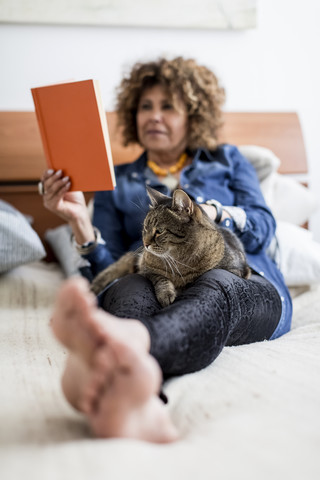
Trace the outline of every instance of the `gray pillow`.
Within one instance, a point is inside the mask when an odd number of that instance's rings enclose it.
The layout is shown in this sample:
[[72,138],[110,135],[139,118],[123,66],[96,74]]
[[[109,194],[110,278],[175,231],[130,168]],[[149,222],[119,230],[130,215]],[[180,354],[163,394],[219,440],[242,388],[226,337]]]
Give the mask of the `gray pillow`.
[[80,275],[80,269],[87,267],[90,265],[88,261],[81,257],[72,245],[71,237],[72,231],[68,224],[64,224],[55,228],[46,230],[44,237],[51,247],[66,277],[77,275]]
[[17,266],[39,260],[46,256],[45,250],[39,237],[22,214],[7,202],[0,200],[0,273],[6,272]]

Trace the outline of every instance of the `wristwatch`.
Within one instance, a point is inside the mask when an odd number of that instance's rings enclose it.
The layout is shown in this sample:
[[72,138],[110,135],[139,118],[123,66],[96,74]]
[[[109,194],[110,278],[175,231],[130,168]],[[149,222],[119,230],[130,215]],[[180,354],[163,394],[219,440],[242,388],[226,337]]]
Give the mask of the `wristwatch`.
[[93,227],[95,238],[95,239],[96,240],[87,242],[81,245],[76,242],[73,233],[71,239],[72,239],[72,243],[75,248],[80,255],[86,255],[90,253],[95,249],[98,244],[104,244],[105,242],[101,239],[101,234],[98,228],[94,227]]
[[206,201],[205,204],[212,206],[214,206],[216,209],[217,214],[216,215],[215,221],[217,224],[220,223],[222,216],[223,212],[223,208],[221,203],[219,201],[212,199],[210,199]]

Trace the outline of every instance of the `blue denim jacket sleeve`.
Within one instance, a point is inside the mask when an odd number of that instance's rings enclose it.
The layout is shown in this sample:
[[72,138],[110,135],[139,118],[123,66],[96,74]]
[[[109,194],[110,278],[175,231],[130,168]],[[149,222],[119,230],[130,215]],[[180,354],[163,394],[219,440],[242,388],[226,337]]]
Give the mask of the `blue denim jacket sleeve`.
[[123,241],[122,230],[121,216],[115,207],[112,192],[98,192],[95,194],[94,205],[94,209],[93,224],[100,230],[102,237],[107,243],[104,245],[100,244],[90,253],[84,256],[90,262],[92,273],[94,276],[99,272],[115,261],[125,250],[124,239]]
[[257,253],[267,248],[275,234],[276,227],[276,223],[271,211],[267,205],[261,192],[260,186],[255,169],[245,157],[244,158],[237,148],[233,147],[230,150],[230,156],[232,160],[233,169],[233,173],[230,186],[234,193],[234,205],[243,209],[246,214],[246,222],[244,227],[241,231],[237,229],[236,225],[232,223],[234,229],[244,245],[245,249],[248,253]]

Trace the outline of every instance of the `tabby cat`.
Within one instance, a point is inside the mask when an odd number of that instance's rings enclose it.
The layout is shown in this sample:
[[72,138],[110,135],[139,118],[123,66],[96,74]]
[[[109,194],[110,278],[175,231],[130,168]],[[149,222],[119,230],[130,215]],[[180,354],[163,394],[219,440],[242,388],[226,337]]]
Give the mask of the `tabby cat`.
[[174,190],[172,199],[147,186],[148,194],[151,200],[151,207],[144,220],[142,236],[143,240],[143,248],[136,252],[128,252],[117,261],[98,274],[91,286],[92,291],[97,294],[108,284],[114,280],[130,273],[136,272],[149,278],[153,285],[157,299],[162,306],[166,306],[173,302],[177,295],[177,291],[210,269],[218,268],[227,270],[243,278],[249,278],[251,273],[250,269],[246,262],[245,252],[239,239],[230,231],[215,224],[209,218],[199,205],[193,202],[187,194],[181,189]]

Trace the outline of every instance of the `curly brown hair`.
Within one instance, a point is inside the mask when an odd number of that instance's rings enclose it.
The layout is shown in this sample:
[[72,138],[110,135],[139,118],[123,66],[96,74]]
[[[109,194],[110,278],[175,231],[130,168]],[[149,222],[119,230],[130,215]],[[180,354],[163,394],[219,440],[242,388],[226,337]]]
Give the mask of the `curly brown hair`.
[[123,130],[123,142],[125,146],[131,143],[139,142],[136,123],[136,117],[139,100],[145,89],[158,85],[162,85],[168,93],[175,106],[178,99],[182,100],[186,106],[188,118],[188,148],[192,150],[199,148],[215,149],[218,143],[217,138],[217,132],[222,124],[222,113],[221,108],[225,98],[225,90],[220,86],[216,75],[206,67],[197,64],[195,60],[178,57],[172,60],[161,58],[157,61],[144,63],[136,63],[127,77],[124,77],[117,91],[117,107],[119,125]]

